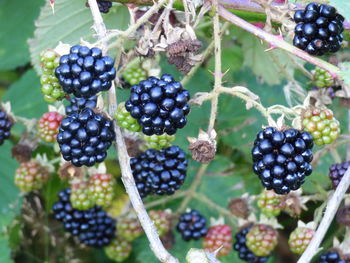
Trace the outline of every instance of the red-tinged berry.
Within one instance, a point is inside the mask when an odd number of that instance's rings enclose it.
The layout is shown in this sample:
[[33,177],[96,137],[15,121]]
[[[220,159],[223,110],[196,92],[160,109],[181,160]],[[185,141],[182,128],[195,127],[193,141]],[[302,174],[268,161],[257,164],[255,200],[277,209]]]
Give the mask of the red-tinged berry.
[[86,210],[91,208],[94,206],[94,202],[91,199],[88,186],[89,186],[88,181],[84,179],[73,179],[73,182],[71,183],[71,187],[70,202],[73,208],[80,210]]
[[130,242],[136,239],[142,235],[143,234],[143,230],[141,225],[138,219],[135,215],[128,215],[120,218],[117,223],[117,228],[118,236]]
[[93,174],[89,179],[89,195],[91,200],[97,205],[99,205],[103,207],[109,207],[114,197],[114,193],[116,183],[114,178],[113,175],[109,174]]
[[183,240],[188,241],[193,240],[191,239],[198,240],[207,234],[208,230],[206,226],[206,218],[199,213],[199,212],[195,210],[191,210],[191,211],[181,214],[177,225],[177,229],[178,231],[181,235]]
[[162,210],[151,210],[150,212],[149,210],[149,215],[155,226],[158,232],[158,234],[161,238],[162,237],[171,230],[171,223],[170,218],[171,214],[169,212]]
[[132,86],[137,84],[148,77],[148,74],[146,70],[142,68],[142,65],[138,64],[140,65],[127,66],[122,76],[127,83]]
[[216,251],[220,248],[219,253],[218,251],[217,257],[225,256],[229,254],[232,249],[232,232],[231,228],[227,225],[215,225],[217,226],[210,227],[207,234],[204,239],[203,245],[204,249],[205,249],[211,252],[215,252]]
[[13,123],[7,113],[0,107],[0,145],[2,145],[6,139],[7,139],[10,137],[10,133]]
[[274,191],[268,190],[263,190],[263,191],[260,195],[257,203],[259,208],[260,208],[262,213],[269,217],[274,217],[278,216],[284,207],[285,206],[284,197],[280,195],[277,195]]
[[47,49],[41,53],[40,57],[41,63],[42,74],[40,78],[41,90],[44,96],[45,101],[52,103],[65,97],[65,94],[54,73],[55,68],[59,65],[59,61],[60,57],[55,51],[51,49]]
[[18,188],[23,192],[27,192],[40,189],[48,179],[49,177],[49,173],[46,168],[40,165],[37,161],[31,160],[31,161],[23,163],[21,163],[19,168],[16,170],[15,179],[15,183]]
[[153,149],[160,150],[164,148],[170,147],[172,143],[175,139],[175,136],[173,135],[164,134],[162,135],[154,135],[150,136],[144,135],[144,137],[143,137],[146,143],[145,147],[148,149]]
[[340,124],[334,116],[332,111],[328,109],[311,108],[306,110],[303,114],[303,124],[304,130],[311,133],[314,139],[315,144],[320,146],[331,143],[337,139],[340,133]]
[[[330,178],[332,183],[333,189],[336,189],[344,175],[347,170],[350,166],[350,161],[346,161],[348,162],[344,162],[336,164],[331,165],[329,169],[329,178]],[[350,191],[350,187],[347,192],[349,193]]]
[[115,117],[117,121],[119,126],[123,128],[133,132],[137,132],[141,131],[141,127],[136,119],[132,117],[130,113],[126,110],[124,101],[123,102],[119,104],[117,109],[115,113]]
[[252,227],[249,231],[246,237],[247,239],[246,244],[247,246],[256,256],[263,257],[269,256],[276,246],[277,244],[278,233],[277,232],[272,226],[262,224],[258,224],[253,226]]
[[309,244],[315,233],[313,229],[305,227],[298,227],[291,233],[288,242],[290,248],[292,252],[298,255],[301,255],[305,250]]
[[117,237],[104,249],[107,256],[111,259],[116,262],[122,262],[126,260],[130,255],[132,251],[132,247],[131,243],[126,240],[119,237]]
[[320,88],[331,87],[332,87],[335,85],[335,81],[331,74],[327,71],[321,68],[318,67],[314,70],[313,75],[314,79],[313,80],[315,85]]
[[51,143],[56,141],[56,137],[59,131],[59,127],[63,117],[62,115],[56,112],[48,112],[43,114],[43,116],[39,119],[38,126],[38,134],[43,141]]

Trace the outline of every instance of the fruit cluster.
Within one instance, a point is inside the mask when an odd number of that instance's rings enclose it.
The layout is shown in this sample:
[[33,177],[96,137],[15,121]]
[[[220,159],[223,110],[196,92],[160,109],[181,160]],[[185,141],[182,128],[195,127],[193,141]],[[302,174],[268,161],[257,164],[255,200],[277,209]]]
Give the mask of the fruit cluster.
[[178,231],[181,235],[183,240],[188,241],[192,239],[197,240],[207,235],[208,230],[206,226],[206,221],[205,217],[201,215],[198,211],[192,209],[191,211],[181,214],[177,225],[177,229]]
[[232,249],[232,232],[231,228],[227,225],[217,225],[209,228],[208,231],[207,235],[206,235],[203,243],[203,247],[207,250],[211,252],[216,252],[214,251],[219,250],[217,257],[228,255]]
[[238,253],[238,255],[240,259],[249,263],[263,263],[267,261],[269,257],[261,257],[256,255],[248,248],[246,243],[247,241],[247,235],[252,227],[252,225],[249,225],[240,230],[235,236],[235,242],[233,247]]
[[257,203],[259,208],[260,208],[262,213],[269,217],[274,217],[278,216],[281,212],[285,205],[283,196],[277,195],[274,191],[268,190],[263,190],[263,191],[260,195]]
[[54,73],[55,69],[59,64],[60,57],[54,50],[48,49],[41,53],[40,58],[41,64],[42,74],[40,78],[41,88],[41,92],[43,93],[45,101],[52,103],[56,101],[64,98],[65,94],[59,82]]
[[165,133],[172,135],[176,133],[177,129],[182,128],[186,125],[187,121],[186,115],[190,112],[190,107],[187,103],[190,98],[189,92],[183,88],[181,84],[175,81],[171,75],[165,74],[159,79],[155,77],[150,77],[136,85],[132,86],[129,100],[125,104],[126,110],[130,113],[132,117],[138,120],[138,122],[142,127],[142,132],[147,135],[161,135]]
[[12,127],[12,122],[9,117],[4,110],[0,108],[0,145],[2,145],[6,139],[8,139],[10,136],[10,131]]
[[329,52],[336,52],[340,49],[343,38],[342,33],[344,29],[343,23],[345,18],[338,13],[334,7],[324,4],[310,3],[305,8],[305,10],[297,10],[294,15],[294,20],[297,24],[295,28],[295,36],[292,43],[297,47],[304,50],[310,54],[321,56]]
[[263,257],[269,256],[277,244],[277,238],[278,234],[276,230],[270,226],[268,225],[261,224],[257,224],[253,226],[252,226],[246,236],[246,244],[247,246],[256,256]]
[[16,170],[15,175],[15,183],[18,188],[23,192],[29,192],[33,190],[37,190],[41,188],[46,181],[47,181],[49,177],[49,173],[46,168],[40,165],[41,164],[36,161],[32,160],[28,162],[21,163],[19,168]]
[[98,48],[91,48],[77,45],[70,48],[70,53],[61,57],[59,62],[59,66],[55,68],[55,73],[58,80],[64,91],[69,94],[74,94],[74,96],[88,98],[95,95],[101,91],[107,91],[111,86],[116,75],[116,71],[114,67],[114,60],[108,56],[102,56],[102,51]]
[[301,255],[305,250],[309,244],[315,233],[313,229],[305,227],[298,227],[291,233],[288,242],[290,248],[292,252],[298,255]]
[[107,157],[107,151],[115,137],[115,134],[113,128],[113,122],[100,115],[88,108],[84,108],[79,114],[75,113],[68,116],[62,120],[57,138],[63,158],[67,161],[71,161],[76,166],[83,166],[81,165],[92,166],[97,162],[101,162]]
[[315,68],[313,75],[314,79],[314,83],[317,87],[322,88],[331,87],[335,85],[335,81],[331,74],[327,71],[321,68],[317,67]]
[[[331,165],[329,169],[329,178],[330,178],[332,183],[333,189],[336,189],[338,185],[343,177],[346,171],[350,166],[350,161],[346,161],[348,162],[344,162],[336,164]],[[350,188],[349,187],[348,192],[350,192]]]
[[149,149],[137,157],[130,160],[130,164],[137,188],[141,197],[145,197],[150,194],[165,195],[163,194],[169,195],[173,194],[184,182],[186,175],[188,162],[183,150],[177,146],[172,146],[161,150]]
[[97,103],[97,99],[96,95],[91,97],[87,99],[83,98],[75,98],[77,97],[70,98],[70,105],[66,106],[65,110],[67,115],[70,115],[74,113],[80,113],[83,109],[87,108],[91,108],[92,109],[96,107]]
[[252,158],[254,163],[253,170],[259,177],[264,187],[268,190],[273,190],[278,194],[286,194],[293,190],[298,190],[305,180],[305,176],[312,174],[312,167],[310,164],[313,158],[313,154],[311,150],[313,146],[313,138],[311,134],[307,132],[301,132],[295,129],[288,129],[283,131],[279,131],[273,127],[268,127],[258,133],[252,151]]
[[320,146],[325,144],[329,144],[336,140],[340,133],[340,125],[337,119],[335,119],[331,110],[328,109],[310,108],[303,113],[303,120],[302,125],[303,123],[304,130],[311,133],[314,139],[315,144]]
[[99,248],[110,244],[112,239],[115,235],[116,223],[114,219],[108,216],[106,212],[101,209],[101,207],[97,206],[87,210],[80,211],[73,208],[70,202],[71,189],[64,189],[59,194],[59,201],[54,204],[52,208],[53,210],[55,219],[59,221],[63,222],[65,230],[78,237],[79,241],[85,245]]
[[38,126],[38,134],[39,136],[43,141],[51,143],[56,141],[56,137],[58,133],[60,124],[63,118],[64,117],[60,114],[56,112],[48,112],[43,114],[43,116],[39,119]]

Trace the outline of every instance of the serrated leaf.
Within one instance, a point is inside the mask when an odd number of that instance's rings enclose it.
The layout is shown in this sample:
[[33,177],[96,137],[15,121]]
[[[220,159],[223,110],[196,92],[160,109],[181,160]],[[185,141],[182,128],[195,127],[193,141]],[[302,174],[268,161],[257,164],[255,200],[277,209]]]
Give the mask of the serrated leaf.
[[[71,44],[78,44],[81,38],[88,41],[92,41],[95,32],[92,28],[93,22],[90,9],[85,6],[84,1],[78,0],[61,0],[56,2],[55,3],[55,13],[52,12],[52,8],[49,1],[47,1],[45,6],[41,9],[40,15],[36,22],[36,29],[34,33],[34,38],[29,41],[30,50],[32,63],[37,71],[40,72],[39,61],[39,56],[42,50],[49,48],[53,48],[60,42]],[[111,8],[109,13],[103,16],[107,28],[120,29],[120,30],[125,29],[129,22],[129,15],[126,6],[116,4]]]
[[341,0],[330,0],[331,5],[335,6],[337,8],[338,12],[342,14],[349,22],[350,20],[350,3],[349,1]]

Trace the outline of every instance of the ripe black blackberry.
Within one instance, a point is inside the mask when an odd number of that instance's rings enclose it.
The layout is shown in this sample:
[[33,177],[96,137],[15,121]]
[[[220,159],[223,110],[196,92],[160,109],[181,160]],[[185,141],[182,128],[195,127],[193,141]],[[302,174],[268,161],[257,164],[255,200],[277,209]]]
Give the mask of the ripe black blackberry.
[[175,81],[171,75],[165,74],[159,79],[155,77],[150,77],[136,85],[132,86],[129,100],[125,104],[126,110],[129,111],[133,118],[137,119],[142,128],[143,133],[147,135],[161,135],[164,133],[171,135],[175,134],[178,128],[182,128],[186,125],[187,121],[186,115],[190,112],[190,107],[187,103],[190,98],[190,95],[188,91],[184,89],[180,83]]
[[249,225],[238,232],[235,236],[234,250],[238,251],[239,258],[244,261],[251,263],[263,263],[267,261],[269,257],[259,257],[255,255],[252,251],[250,251],[246,244],[246,236],[252,226],[253,225]]
[[101,91],[107,91],[111,86],[116,74],[116,71],[114,67],[114,60],[108,56],[102,56],[102,52],[101,49],[95,47],[91,49],[85,46],[76,45],[70,48],[70,53],[61,57],[59,65],[55,70],[55,74],[64,91],[69,94],[74,94],[74,96],[88,98],[95,95]]
[[305,180],[305,176],[312,174],[312,167],[310,163],[313,158],[312,148],[313,146],[313,138],[311,134],[307,132],[294,129],[290,129],[283,131],[279,131],[273,127],[268,127],[258,133],[252,150],[253,170],[259,177],[264,187],[269,190],[273,190],[278,194],[286,194],[293,190],[298,190]]
[[73,113],[62,120],[57,137],[57,142],[59,143],[61,154],[66,161],[71,161],[76,166],[92,166],[97,162],[102,162],[107,156],[107,151],[115,137],[115,134],[113,128],[113,122],[100,115],[95,113],[89,108],[85,108],[79,113]]
[[321,263],[349,263],[349,261],[347,261],[343,260],[337,251],[329,251],[322,253],[318,261],[316,262]]
[[[112,7],[112,3],[111,1],[97,0],[98,7],[100,12],[105,14],[109,12],[110,8]],[[86,3],[86,7],[89,7],[89,3],[87,1]]]
[[90,108],[92,109],[96,107],[97,103],[97,96],[93,96],[87,99],[85,98],[75,98],[77,97],[70,98],[70,105],[65,108],[66,110],[66,114],[69,115],[74,114],[72,113],[77,113],[81,112],[84,108]]
[[64,189],[59,194],[59,201],[54,204],[52,208],[55,219],[62,222],[64,225],[65,230],[73,235],[78,237],[79,241],[85,245],[99,248],[108,245],[115,236],[116,222],[113,218],[109,217],[106,212],[102,210],[100,206],[96,206],[86,210],[78,210],[73,208],[70,202],[70,197],[71,189]]
[[[350,166],[350,161],[345,162],[331,165],[329,169],[329,178],[330,178],[332,183],[333,189],[336,189],[338,185],[343,177],[346,171]],[[350,187],[347,192],[349,193],[350,191]]]
[[10,136],[10,131],[12,127],[12,122],[9,117],[4,110],[1,109],[1,106],[0,109],[0,145],[2,145],[6,139],[8,139]]
[[293,42],[294,46],[304,50],[310,54],[313,55],[321,56],[328,52],[336,52],[340,49],[343,38],[342,33],[344,29],[343,23],[344,21],[344,17],[338,13],[334,7],[324,4],[310,3],[305,8],[305,10],[297,10],[294,15],[294,20],[297,24],[295,28],[295,36]]
[[177,227],[178,232],[182,235],[183,240],[188,241],[192,239],[197,240],[203,237],[205,237],[208,231],[206,224],[206,218],[199,213],[199,212],[195,210],[191,210],[190,212],[183,213],[180,217],[178,222]]
[[186,177],[187,166],[188,162],[184,152],[179,146],[172,146],[171,147],[165,148],[161,150],[149,149],[137,157],[130,160],[131,169],[139,192],[142,198],[150,194],[165,195],[163,194],[171,195],[183,184]]

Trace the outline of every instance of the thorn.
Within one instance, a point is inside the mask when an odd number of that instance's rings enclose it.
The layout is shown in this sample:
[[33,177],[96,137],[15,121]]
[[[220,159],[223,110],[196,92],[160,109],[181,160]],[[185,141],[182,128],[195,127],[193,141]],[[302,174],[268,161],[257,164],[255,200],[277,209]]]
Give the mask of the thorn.
[[52,9],[52,13],[55,14],[55,0],[48,0],[50,1],[50,5]]

